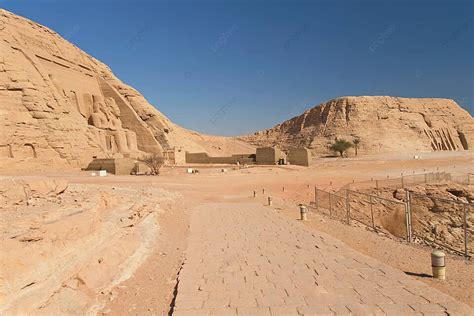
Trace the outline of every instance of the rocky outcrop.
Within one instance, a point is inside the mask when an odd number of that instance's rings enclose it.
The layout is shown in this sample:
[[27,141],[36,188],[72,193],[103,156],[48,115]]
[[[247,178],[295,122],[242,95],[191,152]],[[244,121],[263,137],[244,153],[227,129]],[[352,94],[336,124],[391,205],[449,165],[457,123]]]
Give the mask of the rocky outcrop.
[[10,178],[0,178],[0,210],[5,209],[14,205],[24,205],[28,204],[30,199],[50,197],[50,196],[54,197],[66,191],[68,184],[66,180],[53,179],[37,177],[20,179]]
[[0,315],[93,315],[116,296],[116,286],[130,278],[156,248],[160,230],[158,224],[158,214],[162,212],[161,204],[169,205],[179,198],[177,194],[154,188],[143,189],[84,184],[68,184],[62,179],[39,177],[0,177],[0,254]]
[[269,146],[278,145],[285,149],[296,146],[304,146],[309,148],[317,155],[330,153],[329,146],[337,139],[345,139],[352,142],[355,138],[361,139],[358,147],[359,154],[448,150],[465,150],[474,148],[474,118],[451,99],[413,98],[403,98],[383,96],[362,96],[360,97],[341,97],[319,105],[305,112],[301,115],[284,122],[272,128],[258,132],[254,134],[240,137],[240,139],[246,141],[255,146]]
[[203,135],[184,129],[174,124],[151,105],[134,89],[121,82],[106,65],[77,48],[50,29],[4,10],[0,10],[0,152],[1,167],[9,168],[13,165],[27,168],[32,165],[45,166],[85,167],[94,157],[105,158],[129,156],[133,158],[148,153],[159,153],[174,148],[182,150],[215,153],[243,152],[252,152],[252,146],[229,138],[221,138]]
[[[402,189],[400,188],[395,190],[386,188],[379,190],[374,190],[370,193],[379,195],[389,200],[394,199],[400,201],[405,202],[406,195],[405,188],[411,192],[411,205],[413,233],[416,242],[421,242],[420,238],[427,243],[434,242],[440,243],[460,252],[464,252],[464,212],[466,209],[466,230],[468,236],[471,236],[474,232],[472,219],[469,215],[469,210],[472,206],[474,199],[474,189],[472,185],[463,185],[451,182],[438,182],[440,183],[413,185]],[[383,212],[389,213],[380,224],[386,229],[392,233],[395,227],[402,233],[398,236],[403,236],[406,231],[404,224],[404,214],[402,213],[398,220],[394,217],[397,215],[384,204],[384,210],[374,207],[377,217]],[[472,254],[474,243],[468,239],[467,242],[467,250]],[[365,211],[370,215],[370,211],[365,206]]]

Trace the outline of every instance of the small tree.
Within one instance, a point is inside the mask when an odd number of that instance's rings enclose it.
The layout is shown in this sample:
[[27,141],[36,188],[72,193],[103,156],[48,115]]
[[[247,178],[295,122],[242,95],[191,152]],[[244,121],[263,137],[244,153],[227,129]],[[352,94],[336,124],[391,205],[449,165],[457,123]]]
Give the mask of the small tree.
[[359,137],[355,137],[353,140],[353,142],[355,150],[355,154],[357,157],[358,153],[358,146],[360,143],[360,139]]
[[354,145],[353,144],[343,139],[339,139],[341,140],[336,140],[334,144],[332,145],[331,145],[330,149],[336,152],[340,152],[339,153],[342,158],[344,153],[345,152],[350,148]]
[[165,161],[163,157],[157,154],[150,154],[139,160],[141,161],[150,168],[152,176],[153,175],[159,175],[161,167],[163,166]]

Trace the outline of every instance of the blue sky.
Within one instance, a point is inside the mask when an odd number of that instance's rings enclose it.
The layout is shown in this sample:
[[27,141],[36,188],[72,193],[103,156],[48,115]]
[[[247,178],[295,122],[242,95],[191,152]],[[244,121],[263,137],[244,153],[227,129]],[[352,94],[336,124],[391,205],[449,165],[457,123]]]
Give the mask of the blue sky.
[[121,80],[135,87],[155,106],[172,120],[185,127],[210,134],[233,135],[248,133],[267,128],[301,113],[306,109],[335,97],[349,95],[387,95],[407,97],[450,97],[474,114],[473,81],[474,1],[433,0],[297,1],[174,1],[48,0],[0,0],[1,7],[50,27],[88,53],[109,65]]

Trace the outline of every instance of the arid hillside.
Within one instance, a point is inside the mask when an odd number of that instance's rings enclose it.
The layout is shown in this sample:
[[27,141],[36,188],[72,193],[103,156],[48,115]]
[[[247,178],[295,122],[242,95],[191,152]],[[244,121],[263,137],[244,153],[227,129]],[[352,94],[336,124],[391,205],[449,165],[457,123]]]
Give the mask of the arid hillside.
[[331,100],[306,111],[301,115],[286,121],[272,128],[238,138],[253,145],[258,146],[278,145],[284,148],[295,146],[305,146],[311,149],[317,155],[330,153],[329,147],[337,138],[352,141],[356,138],[360,139],[358,150],[359,154],[448,150],[465,150],[474,148],[474,118],[451,99],[413,98],[403,98],[383,96],[361,96],[359,97],[343,97]]
[[140,93],[117,78],[108,66],[82,51],[48,28],[4,10],[0,10],[0,155],[3,167],[18,166],[25,168],[30,166],[85,167],[93,157],[139,156],[145,153],[158,153],[174,148],[192,152],[207,152],[212,155],[248,152],[255,150],[248,144],[229,138],[203,135],[177,126],[148,102]]

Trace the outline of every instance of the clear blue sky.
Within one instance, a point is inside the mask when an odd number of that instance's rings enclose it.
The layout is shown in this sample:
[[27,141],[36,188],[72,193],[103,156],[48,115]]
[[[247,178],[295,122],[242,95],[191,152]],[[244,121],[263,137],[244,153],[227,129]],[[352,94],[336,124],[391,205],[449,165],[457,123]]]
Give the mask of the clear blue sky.
[[335,97],[347,95],[387,95],[409,97],[451,97],[472,114],[474,110],[473,77],[474,1],[399,0],[389,1],[229,1],[140,1],[0,0],[1,7],[50,27],[91,55],[108,64],[121,80],[135,87],[155,106],[175,122],[185,127],[210,134],[237,135],[267,128],[301,113],[306,109]]

